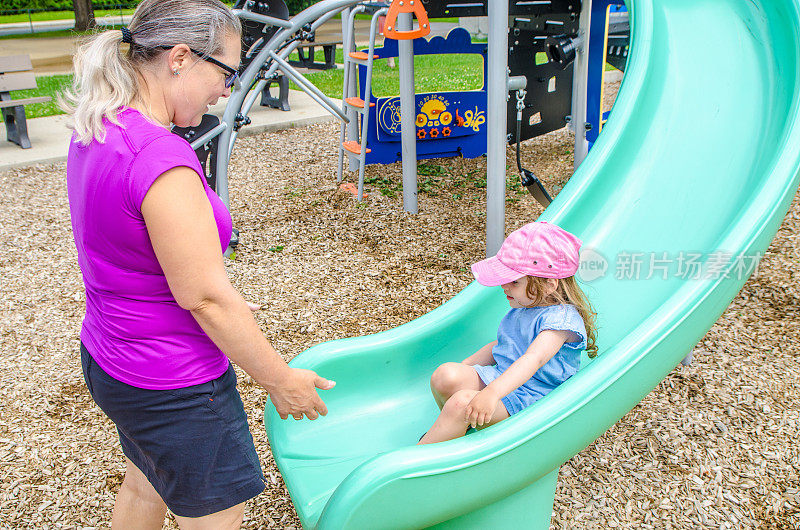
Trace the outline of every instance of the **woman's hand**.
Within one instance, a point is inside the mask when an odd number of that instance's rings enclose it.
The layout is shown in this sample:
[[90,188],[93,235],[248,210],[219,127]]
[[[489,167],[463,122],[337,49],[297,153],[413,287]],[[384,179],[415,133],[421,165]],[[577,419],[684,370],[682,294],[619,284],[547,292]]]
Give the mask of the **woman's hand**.
[[491,421],[491,419],[500,401],[500,397],[495,394],[492,390],[487,387],[476,394],[467,406],[465,410],[465,421],[469,423],[474,428],[481,426]]
[[301,420],[305,416],[312,420],[328,413],[327,407],[317,393],[317,389],[330,390],[336,383],[319,376],[313,371],[288,367],[286,377],[282,379],[280,385],[269,389],[271,400],[281,418],[286,420],[290,414],[297,420]]

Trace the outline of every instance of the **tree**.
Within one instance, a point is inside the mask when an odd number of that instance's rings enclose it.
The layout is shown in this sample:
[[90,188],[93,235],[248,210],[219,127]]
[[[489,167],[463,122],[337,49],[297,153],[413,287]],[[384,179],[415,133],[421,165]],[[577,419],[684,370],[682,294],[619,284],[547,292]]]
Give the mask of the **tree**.
[[94,15],[93,5],[91,0],[73,0],[73,8],[75,16],[75,31],[85,31],[96,27],[96,23]]

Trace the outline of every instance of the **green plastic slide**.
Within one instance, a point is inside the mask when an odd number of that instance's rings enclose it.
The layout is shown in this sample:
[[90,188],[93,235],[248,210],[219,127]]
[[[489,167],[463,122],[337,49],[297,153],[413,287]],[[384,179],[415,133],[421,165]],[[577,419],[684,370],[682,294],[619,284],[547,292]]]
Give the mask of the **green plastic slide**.
[[429,376],[439,363],[460,360],[494,338],[498,323],[509,307],[500,290],[472,284],[446,304],[416,320],[380,334],[323,343],[299,355],[292,363],[338,381],[334,390],[323,392],[330,414],[316,421],[281,421],[269,403],[264,417],[273,453],[304,527],[325,529],[404,528],[548,528],[559,466],[592,442],[648,394],[700,340],[733,299],[776,232],[795,193],[800,177],[800,0],[636,0],[632,7],[632,44],[625,77],[613,112],[591,153],[542,217],[579,235],[591,251],[583,275],[599,275],[584,285],[599,314],[599,356],[591,362],[584,357],[580,372],[534,406],[498,425],[453,441],[420,447],[414,445],[439,413],[429,393]]

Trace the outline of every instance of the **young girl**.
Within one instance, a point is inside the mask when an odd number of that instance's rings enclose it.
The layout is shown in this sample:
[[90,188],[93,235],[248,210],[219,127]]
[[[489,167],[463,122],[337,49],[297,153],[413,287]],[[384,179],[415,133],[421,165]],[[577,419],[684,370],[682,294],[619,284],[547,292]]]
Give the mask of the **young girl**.
[[496,339],[459,363],[445,363],[437,368],[431,377],[431,390],[441,412],[434,424],[420,440],[420,444],[440,442],[463,436],[469,427],[481,428],[501,421],[533,404],[578,371],[581,350],[586,349],[590,357],[596,356],[594,312],[573,276],[578,269],[581,240],[555,225],[545,222],[533,222],[508,235],[497,255],[472,265],[473,273],[479,283],[488,286],[501,286],[512,308],[501,321]]

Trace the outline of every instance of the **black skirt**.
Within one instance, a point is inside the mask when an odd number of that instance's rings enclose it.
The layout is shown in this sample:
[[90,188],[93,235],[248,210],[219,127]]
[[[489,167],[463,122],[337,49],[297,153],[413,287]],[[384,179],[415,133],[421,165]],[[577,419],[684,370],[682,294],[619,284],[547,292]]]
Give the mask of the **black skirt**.
[[243,404],[236,388],[236,375],[232,366],[220,377],[208,382],[179,389],[155,390],[137,388],[116,380],[103,371],[81,343],[81,355],[84,378],[94,401],[116,425],[123,452],[145,475],[171,511],[178,516],[199,517],[224,510],[258,495],[265,487],[264,477],[248,426]]

